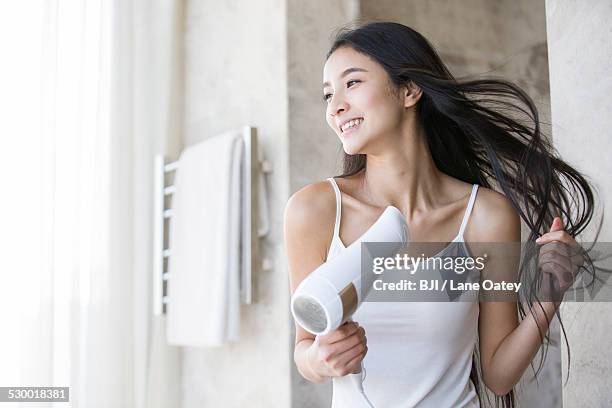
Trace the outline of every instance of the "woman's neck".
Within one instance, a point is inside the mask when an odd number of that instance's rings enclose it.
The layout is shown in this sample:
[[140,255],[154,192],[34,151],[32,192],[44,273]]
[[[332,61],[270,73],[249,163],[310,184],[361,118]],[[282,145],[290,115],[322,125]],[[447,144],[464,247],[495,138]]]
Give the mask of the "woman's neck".
[[402,137],[400,142],[376,155],[367,154],[367,165],[363,180],[364,194],[368,199],[382,206],[392,205],[400,209],[408,220],[412,219],[416,213],[425,212],[437,207],[440,200],[444,175],[436,167],[426,141],[424,131],[420,129]]

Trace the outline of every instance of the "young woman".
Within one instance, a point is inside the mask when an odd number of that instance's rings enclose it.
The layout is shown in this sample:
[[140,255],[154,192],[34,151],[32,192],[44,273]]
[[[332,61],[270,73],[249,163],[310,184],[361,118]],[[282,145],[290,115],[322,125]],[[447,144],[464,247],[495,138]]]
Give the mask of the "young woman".
[[[593,191],[577,171],[557,157],[553,148],[541,136],[537,111],[531,99],[514,84],[501,80],[456,81],[424,36],[401,24],[377,22],[339,32],[326,58],[323,73],[323,98],[327,105],[326,120],[341,141],[344,149],[343,175],[303,187],[290,198],[285,209],[285,240],[292,292],[311,271],[358,239],[374,222],[389,204],[399,208],[406,218],[411,242],[521,242],[521,217],[530,229],[529,242],[540,236],[539,246],[554,242],[576,245],[575,236],[586,228],[593,215]],[[479,407],[482,382],[496,395],[496,402],[509,407],[515,404],[513,389],[538,350],[559,304],[530,297],[528,314],[519,302],[426,303],[398,302],[364,302],[349,322],[327,336],[313,336],[296,324],[295,363],[303,378],[316,383],[333,379],[333,407],[353,407],[356,390],[344,377],[359,371],[362,363],[367,370],[364,389],[374,407]],[[546,271],[556,278],[561,292],[571,284],[582,261],[557,256],[554,262],[563,267]],[[574,213],[570,213],[570,196],[583,199],[573,203]],[[522,121],[516,114],[526,115],[528,122]]]

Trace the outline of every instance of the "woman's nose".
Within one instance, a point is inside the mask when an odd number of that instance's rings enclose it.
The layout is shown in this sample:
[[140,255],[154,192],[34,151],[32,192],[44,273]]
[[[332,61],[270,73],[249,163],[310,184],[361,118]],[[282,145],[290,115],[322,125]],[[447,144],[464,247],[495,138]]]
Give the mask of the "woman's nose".
[[330,104],[330,111],[333,116],[338,115],[341,111],[346,111],[347,107],[347,104],[345,100],[340,98],[336,98],[332,97],[332,101]]

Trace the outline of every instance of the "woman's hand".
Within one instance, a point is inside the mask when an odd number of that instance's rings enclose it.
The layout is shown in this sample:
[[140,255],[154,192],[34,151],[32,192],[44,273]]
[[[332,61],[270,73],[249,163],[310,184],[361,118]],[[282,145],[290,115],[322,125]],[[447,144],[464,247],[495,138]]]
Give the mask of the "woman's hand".
[[555,217],[552,224],[549,232],[538,238],[535,242],[541,246],[538,262],[538,266],[541,273],[539,283],[540,291],[539,296],[542,300],[560,302],[565,292],[574,282],[578,271],[584,263],[583,251],[579,244],[563,228],[562,222],[559,217]]
[[316,336],[314,341],[310,348],[310,353],[309,360],[312,367],[319,373],[328,377],[333,377],[344,376],[350,373],[358,373],[361,369],[361,363],[367,352],[367,339],[365,335],[365,330],[356,322],[348,321],[332,332],[324,336]]

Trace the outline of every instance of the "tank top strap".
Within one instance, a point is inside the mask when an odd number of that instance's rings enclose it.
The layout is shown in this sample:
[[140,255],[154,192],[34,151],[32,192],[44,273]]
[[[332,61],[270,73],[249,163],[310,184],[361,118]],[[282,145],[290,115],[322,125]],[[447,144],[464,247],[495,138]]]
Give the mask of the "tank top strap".
[[334,228],[334,237],[339,237],[339,231],[341,215],[341,193],[339,188],[334,178],[330,177],[326,179],[331,183],[333,187],[335,192],[336,202],[336,216]]
[[473,184],[470,198],[462,221],[458,235],[458,236],[462,241],[463,239],[463,234],[473,207],[478,188],[478,184]]

